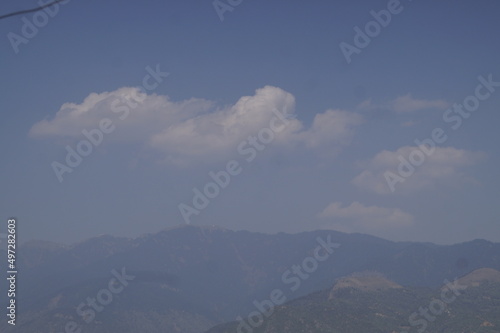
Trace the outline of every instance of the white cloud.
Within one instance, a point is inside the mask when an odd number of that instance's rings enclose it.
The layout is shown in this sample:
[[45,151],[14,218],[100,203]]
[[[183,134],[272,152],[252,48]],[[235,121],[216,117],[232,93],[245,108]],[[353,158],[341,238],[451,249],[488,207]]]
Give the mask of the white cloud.
[[[417,155],[426,157],[422,165],[412,165],[415,171],[411,176],[405,177],[403,182],[399,182],[394,186],[398,192],[414,192],[419,190],[432,188],[437,185],[461,185],[465,182],[474,182],[472,178],[465,176],[461,169],[465,167],[475,165],[485,157],[485,153],[468,151],[449,147],[435,147],[433,153],[427,155],[422,152]],[[407,146],[399,148],[397,151],[390,151],[384,150],[377,154],[369,161],[365,165],[365,170],[355,177],[352,182],[359,188],[381,194],[387,194],[392,193],[385,176],[386,172],[391,172],[399,176],[398,169],[402,164],[401,159],[403,158],[408,162],[410,154],[421,151],[417,146]],[[402,170],[407,171],[406,166]]]
[[390,103],[391,110],[397,113],[407,113],[427,109],[445,109],[450,105],[446,101],[442,100],[432,100],[414,99],[411,94],[407,94],[407,95],[399,97],[394,100]]
[[338,144],[345,145],[349,143],[352,136],[354,127],[358,125],[362,122],[361,116],[350,112],[339,110],[327,110],[325,113],[317,114],[310,129],[302,132],[298,134],[299,139],[303,141],[307,147],[316,148],[320,147],[326,143],[334,142]]
[[212,102],[206,100],[194,98],[179,102],[172,102],[169,97],[154,94],[148,95],[140,92],[137,88],[124,87],[111,92],[91,93],[81,104],[71,103],[65,103],[51,120],[43,120],[33,125],[29,133],[33,137],[58,137],[81,138],[83,129],[91,130],[98,127],[101,120],[105,118],[110,118],[118,128],[107,140],[117,141],[145,141],[151,133],[156,132],[174,123],[207,111],[214,106]]
[[348,206],[342,207],[342,203],[338,202],[333,202],[326,207],[322,212],[318,214],[318,217],[332,221],[328,225],[332,228],[340,231],[349,232],[372,232],[381,229],[387,229],[411,226],[414,222],[414,217],[398,208],[388,208],[376,206],[366,206],[358,202],[353,202]]
[[[150,144],[157,149],[169,154],[174,158],[180,158],[190,156],[205,156],[224,153],[234,149],[239,143],[250,135],[254,135],[261,129],[269,126],[270,120],[275,117],[273,109],[283,113],[294,114],[295,100],[293,96],[279,88],[267,86],[257,90],[255,96],[243,96],[232,106],[212,112],[205,113],[174,123],[151,136]],[[288,136],[300,130],[303,125],[297,120],[289,118],[289,124],[282,134]]]
[[410,113],[421,110],[432,109],[436,109],[443,110],[449,107],[449,103],[444,100],[433,100],[417,99],[413,98],[411,94],[406,94],[408,95],[401,96],[391,101],[385,103],[379,104],[373,103],[371,99],[366,100],[359,104],[357,108],[362,109],[370,110],[377,109],[387,109],[400,114],[406,113]]
[[312,149],[337,153],[342,147],[348,144],[354,133],[354,127],[362,122],[362,118],[358,114],[340,110],[328,110],[315,116],[311,126],[307,129],[300,120],[295,119],[295,99],[293,95],[277,87],[267,86],[257,90],[253,96],[243,96],[233,105],[217,109],[215,103],[207,100],[194,98],[178,102],[171,101],[168,96],[141,94],[137,88],[121,88],[112,92],[92,93],[80,104],[64,103],[53,119],[40,121],[31,128],[30,135],[34,137],[57,137],[82,138],[82,130],[97,128],[100,121],[104,118],[110,118],[116,126],[116,130],[105,140],[114,141],[137,142],[164,154],[168,161],[187,162],[213,158],[235,151],[239,143],[250,135],[255,135],[262,129],[268,127],[276,111],[291,115],[285,128],[276,135],[273,145]]

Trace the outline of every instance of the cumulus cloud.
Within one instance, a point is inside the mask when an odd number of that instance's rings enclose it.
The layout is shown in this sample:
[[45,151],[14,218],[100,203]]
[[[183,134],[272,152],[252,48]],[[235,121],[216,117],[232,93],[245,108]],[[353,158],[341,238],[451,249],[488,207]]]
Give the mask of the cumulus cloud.
[[254,96],[243,96],[234,105],[211,112],[205,113],[173,123],[159,132],[152,135],[150,139],[150,145],[174,157],[191,156],[200,156],[223,153],[229,150],[234,150],[237,144],[250,135],[255,134],[261,129],[269,127],[271,119],[276,117],[275,111],[289,116],[288,123],[282,133],[286,138],[298,132],[303,128],[300,121],[294,119],[295,98],[290,94],[279,88],[267,86],[257,90]]
[[137,88],[125,87],[111,92],[91,93],[81,104],[71,103],[64,103],[52,119],[45,119],[33,125],[29,132],[30,136],[39,138],[44,137],[59,137],[82,138],[82,130],[97,128],[101,120],[107,118],[120,128],[107,140],[116,141],[137,141],[146,140],[150,135],[172,124],[208,111],[213,107],[213,103],[207,100],[194,98],[179,102],[173,102],[168,97],[154,94],[150,95],[143,93]]
[[52,119],[45,119],[33,125],[29,134],[34,137],[59,137],[82,138],[82,130],[96,128],[103,118],[110,118],[118,129],[110,135],[109,141],[137,142],[164,154],[169,161],[186,162],[215,157],[234,151],[240,142],[251,135],[255,135],[264,128],[269,128],[272,120],[280,113],[287,119],[286,124],[275,136],[273,145],[321,150],[336,152],[349,143],[354,133],[354,128],[363,120],[358,114],[341,110],[328,110],[315,116],[312,124],[308,128],[295,117],[295,99],[293,95],[277,87],[267,86],[256,90],[255,95],[242,97],[233,105],[218,108],[213,101],[194,98],[178,102],[171,101],[169,97],[155,94],[149,95],[142,93],[137,88],[121,88],[113,92],[91,93],[81,104],[71,103],[64,103]]
[[449,103],[444,100],[439,99],[435,100],[417,99],[413,98],[411,94],[406,94],[408,95],[400,96],[393,100],[388,102],[379,104],[373,103],[371,99],[362,102],[358,107],[360,109],[365,109],[369,110],[374,109],[387,109],[399,114],[410,113],[421,110],[432,109],[444,110],[449,107]]
[[[398,192],[414,192],[420,190],[432,188],[437,185],[461,185],[465,182],[474,182],[473,178],[466,176],[461,169],[479,163],[486,155],[481,152],[475,152],[448,147],[436,147],[430,150],[432,153],[426,155],[425,151],[429,151],[430,147],[422,146],[404,146],[395,151],[390,151],[384,150],[375,155],[372,159],[365,163],[365,170],[353,179],[352,183],[362,189],[374,192],[380,194],[387,194],[392,193],[386,176],[389,172],[393,175],[402,176],[403,180],[394,185]],[[403,160],[409,162],[411,154],[419,164],[409,163],[415,169],[412,173],[409,166]],[[418,158],[424,156],[423,163],[420,165]],[[403,174],[398,171],[403,169]]]
[[366,206],[356,201],[345,207],[339,202],[334,202],[329,205],[317,216],[323,219],[327,219],[330,221],[329,226],[334,229],[346,232],[372,232],[375,230],[411,226],[414,222],[414,217],[398,208],[388,208],[376,206]]
[[355,126],[359,125],[362,121],[362,117],[354,113],[340,110],[327,110],[326,112],[315,116],[312,126],[309,130],[298,133],[297,137],[301,141],[303,141],[306,146],[312,148],[317,148],[329,143],[334,142],[341,145],[347,145],[350,141]]

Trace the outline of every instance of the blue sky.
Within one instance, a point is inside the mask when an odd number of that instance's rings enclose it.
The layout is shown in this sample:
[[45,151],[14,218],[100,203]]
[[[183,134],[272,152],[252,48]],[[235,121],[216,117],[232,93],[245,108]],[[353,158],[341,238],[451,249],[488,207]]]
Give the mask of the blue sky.
[[[1,178],[2,198],[0,204],[3,220],[15,215],[20,221],[19,231],[21,239],[39,238],[69,243],[104,233],[131,237],[188,222],[195,225],[213,225],[263,232],[296,232],[321,228],[366,233],[394,240],[427,241],[446,244],[481,238],[500,242],[500,201],[498,132],[500,88],[479,87],[482,99],[474,112],[459,121],[452,105],[474,100],[477,87],[484,81],[500,82],[498,20],[500,5],[495,1],[400,1],[397,12],[348,63],[339,45],[343,42],[355,46],[355,26],[364,31],[366,24],[375,19],[372,14],[397,5],[395,1],[221,1],[234,4],[221,21],[212,1],[177,1],[109,2],[72,0],[58,6],[58,12],[39,25],[37,34],[26,39],[22,27],[35,19],[33,13],[0,20],[2,58],[1,65]],[[82,132],[98,129],[103,119],[109,119],[113,127],[71,173],[63,173],[61,183],[53,169],[53,162],[65,163],[67,145],[73,149],[86,138]],[[226,169],[228,161],[235,161],[240,168],[202,210],[192,204],[196,191],[213,181],[209,173]],[[437,128],[447,137],[426,155],[414,141],[429,139]],[[38,3],[24,0],[2,4],[2,13],[33,7]],[[397,170],[402,158],[409,161],[410,155],[418,162],[411,175],[402,177]],[[288,113],[286,126],[269,134],[270,124],[277,112]],[[395,184],[393,193],[385,178],[389,171],[405,180]],[[252,147],[248,137],[259,137],[267,140],[262,151]],[[179,208],[182,203],[198,211],[185,220]],[[13,34],[26,40],[13,48]],[[251,149],[256,150],[255,158],[247,162]],[[162,73],[156,81],[150,72]]]

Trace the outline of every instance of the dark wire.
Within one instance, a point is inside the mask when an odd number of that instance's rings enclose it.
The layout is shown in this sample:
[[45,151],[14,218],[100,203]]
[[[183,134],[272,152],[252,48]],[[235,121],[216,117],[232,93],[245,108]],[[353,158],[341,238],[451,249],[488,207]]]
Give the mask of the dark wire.
[[20,15],[24,14],[38,11],[58,3],[58,2],[65,1],[63,0],[56,0],[52,2],[38,7],[26,10],[24,10],[18,11],[3,15],[0,16],[0,20],[3,19],[13,16]]

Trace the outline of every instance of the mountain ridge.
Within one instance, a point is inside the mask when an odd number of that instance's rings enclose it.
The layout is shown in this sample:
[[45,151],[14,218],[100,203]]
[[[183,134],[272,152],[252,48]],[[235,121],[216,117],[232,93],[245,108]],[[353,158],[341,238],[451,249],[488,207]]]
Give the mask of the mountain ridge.
[[[169,322],[184,322],[183,333],[199,333],[218,323],[232,320],[254,310],[254,300],[269,299],[271,290],[280,289],[288,301],[331,287],[336,280],[356,272],[377,271],[401,286],[440,287],[445,279],[452,279],[482,267],[500,268],[500,245],[486,241],[449,245],[439,245],[409,242],[394,242],[369,235],[351,234],[325,230],[303,232],[295,234],[282,233],[268,234],[209,227],[180,226],[130,239],[103,235],[53,252],[43,248],[20,247],[18,263],[22,270],[19,298],[23,305],[23,324],[29,333],[36,332],[35,327],[47,328],[60,324],[60,318],[71,316],[78,320],[75,309],[86,297],[94,294],[113,277],[112,271],[124,270],[135,278],[121,295],[117,295],[111,306],[114,310],[102,315],[111,316],[110,322],[130,322],[130,328],[140,324],[139,318],[151,328],[148,332],[157,332],[155,320],[166,318],[161,324],[174,331]],[[329,240],[340,245],[325,261],[317,261],[314,254],[322,256],[319,239],[325,244]],[[91,330],[99,332],[108,328],[94,325]],[[0,285],[0,293],[5,293],[5,286]],[[310,271],[306,275],[304,267]]]

